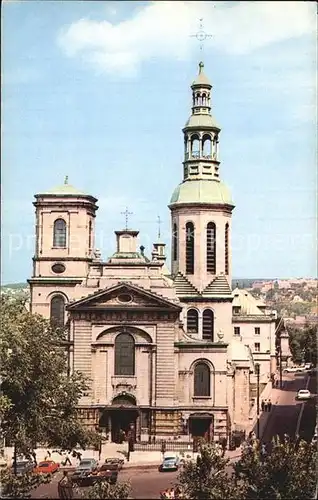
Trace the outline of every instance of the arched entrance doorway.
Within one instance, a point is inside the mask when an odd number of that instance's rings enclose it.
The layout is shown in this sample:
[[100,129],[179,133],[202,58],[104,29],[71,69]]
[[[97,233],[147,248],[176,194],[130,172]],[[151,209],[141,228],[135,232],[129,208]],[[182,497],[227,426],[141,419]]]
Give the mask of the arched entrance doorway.
[[113,399],[111,408],[109,408],[111,421],[111,438],[112,442],[120,443],[124,440],[127,440],[128,435],[132,436],[134,441],[136,440],[136,421],[139,414],[139,410],[136,406],[136,401],[135,397],[129,394],[120,394]]

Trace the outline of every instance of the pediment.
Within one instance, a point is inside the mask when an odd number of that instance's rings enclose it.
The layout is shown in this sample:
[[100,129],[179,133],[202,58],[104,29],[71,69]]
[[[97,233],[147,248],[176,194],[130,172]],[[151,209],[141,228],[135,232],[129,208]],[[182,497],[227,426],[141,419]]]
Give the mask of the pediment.
[[178,312],[181,311],[181,307],[174,303],[154,293],[135,285],[131,285],[130,283],[121,283],[112,287],[102,290],[69,304],[67,309],[71,311],[75,310],[79,311],[88,310],[120,310],[124,309],[137,310],[166,310]]

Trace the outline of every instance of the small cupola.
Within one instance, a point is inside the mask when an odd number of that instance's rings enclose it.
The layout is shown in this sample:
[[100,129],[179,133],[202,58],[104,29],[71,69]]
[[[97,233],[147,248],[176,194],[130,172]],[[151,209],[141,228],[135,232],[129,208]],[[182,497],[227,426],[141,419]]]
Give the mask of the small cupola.
[[135,231],[127,229],[119,231],[115,231],[116,236],[117,240],[117,253],[133,253],[137,252],[137,237],[139,233],[139,231]]

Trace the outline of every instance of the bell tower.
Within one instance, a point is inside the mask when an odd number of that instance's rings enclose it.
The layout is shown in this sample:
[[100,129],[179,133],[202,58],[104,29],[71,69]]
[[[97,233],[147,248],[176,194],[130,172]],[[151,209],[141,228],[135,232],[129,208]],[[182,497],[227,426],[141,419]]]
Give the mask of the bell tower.
[[229,189],[220,179],[220,161],[219,142],[220,128],[212,114],[212,86],[204,72],[204,64],[200,61],[198,76],[192,84],[192,112],[183,129],[184,143],[183,180],[173,192],[170,203],[172,231],[172,254],[171,258],[172,274],[176,277],[179,273],[200,295],[219,276],[226,280],[231,288],[231,253],[230,249],[231,223],[231,215],[234,207]]
[[68,183],[68,179],[66,176],[64,184],[46,192],[35,195],[36,223],[35,246],[35,254],[33,258],[33,279],[48,279],[86,277],[89,263],[93,257],[95,230],[95,219],[97,207],[97,199],[78,190]]

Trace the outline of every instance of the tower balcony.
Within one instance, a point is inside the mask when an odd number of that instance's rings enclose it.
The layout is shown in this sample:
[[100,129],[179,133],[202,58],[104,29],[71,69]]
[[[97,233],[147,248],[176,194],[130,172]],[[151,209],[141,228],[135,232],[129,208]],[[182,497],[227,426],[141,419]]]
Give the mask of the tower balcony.
[[201,153],[201,155],[199,151],[195,151],[191,152],[186,152],[185,155],[185,160],[198,160],[196,159],[205,160],[217,160],[217,156],[216,153],[209,154]]

